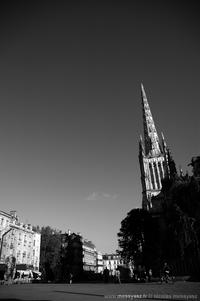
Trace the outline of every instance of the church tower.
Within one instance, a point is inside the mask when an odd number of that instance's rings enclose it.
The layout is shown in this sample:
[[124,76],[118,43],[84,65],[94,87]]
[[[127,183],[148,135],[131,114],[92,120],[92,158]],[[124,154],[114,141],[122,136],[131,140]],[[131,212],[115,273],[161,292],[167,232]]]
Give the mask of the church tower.
[[141,174],[142,190],[143,197],[142,200],[142,205],[143,209],[150,210],[152,207],[151,197],[159,194],[161,190],[162,186],[161,180],[165,177],[169,176],[168,151],[166,143],[162,133],[162,148],[159,142],[159,138],[157,132],[152,115],[143,85],[141,83],[141,93],[142,105],[143,117],[144,139],[144,143],[141,135],[140,137],[139,148],[139,158]]

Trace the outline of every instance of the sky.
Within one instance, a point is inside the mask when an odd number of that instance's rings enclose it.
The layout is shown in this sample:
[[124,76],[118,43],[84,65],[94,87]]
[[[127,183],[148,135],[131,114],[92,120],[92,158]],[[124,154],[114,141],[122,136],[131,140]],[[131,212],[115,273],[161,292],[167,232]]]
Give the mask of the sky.
[[1,1],[0,9],[0,209],[6,212],[17,210],[18,216],[23,222],[41,226],[50,226],[58,230],[80,232],[84,238],[91,240],[99,251],[108,253],[115,252],[118,247],[117,236],[122,221],[131,209],[141,207],[142,199],[138,153],[138,145],[139,137],[143,132],[140,83],[143,83],[158,133],[162,131],[178,168],[191,172],[191,167],[187,166],[193,156],[200,155],[200,95],[199,91],[200,73],[200,28],[197,3],[181,1],[77,1]]

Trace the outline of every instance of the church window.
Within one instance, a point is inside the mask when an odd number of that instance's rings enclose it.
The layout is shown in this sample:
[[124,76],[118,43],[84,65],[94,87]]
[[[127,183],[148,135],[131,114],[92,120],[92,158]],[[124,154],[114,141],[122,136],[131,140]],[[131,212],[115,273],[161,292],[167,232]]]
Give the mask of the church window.
[[158,164],[158,166],[161,180],[162,179],[164,178],[164,177],[162,168],[161,163],[160,161]]
[[151,183],[154,190],[155,188],[155,184],[153,170],[152,165],[153,164],[149,163],[149,167],[151,178]]
[[166,175],[166,170],[165,165],[166,165],[164,161],[162,163],[162,169],[164,172],[164,178]]
[[156,179],[158,190],[160,188],[160,184],[158,172],[157,165],[158,164],[154,163],[154,168]]

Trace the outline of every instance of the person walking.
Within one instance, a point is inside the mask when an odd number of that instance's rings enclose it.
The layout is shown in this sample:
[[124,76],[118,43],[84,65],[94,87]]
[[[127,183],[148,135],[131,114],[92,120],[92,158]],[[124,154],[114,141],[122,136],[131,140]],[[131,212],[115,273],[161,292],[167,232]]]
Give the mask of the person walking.
[[150,268],[148,272],[148,281],[151,282],[152,278],[152,269]]
[[121,284],[120,271],[121,270],[116,270],[116,275],[117,283]]
[[107,267],[106,267],[103,272],[104,279],[104,283],[108,283],[109,281],[109,271]]
[[69,283],[72,284],[73,278],[73,274],[71,272],[69,275]]
[[163,267],[162,272],[161,282],[165,281],[167,283],[169,280],[170,270],[169,266],[167,262],[165,262]]

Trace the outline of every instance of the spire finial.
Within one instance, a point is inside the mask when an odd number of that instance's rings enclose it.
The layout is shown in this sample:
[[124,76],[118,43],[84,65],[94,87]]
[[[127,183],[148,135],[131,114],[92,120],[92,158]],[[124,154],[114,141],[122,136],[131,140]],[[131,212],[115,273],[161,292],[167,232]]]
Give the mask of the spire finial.
[[141,90],[142,98],[146,98],[144,99],[148,98],[146,96],[145,90],[142,82],[141,84]]

